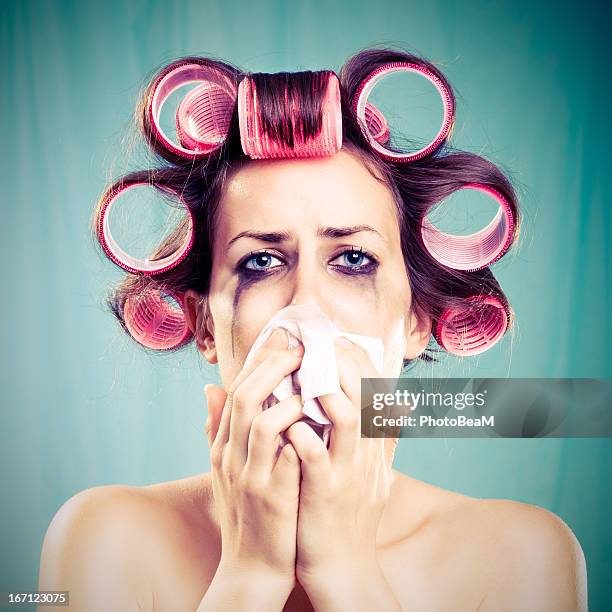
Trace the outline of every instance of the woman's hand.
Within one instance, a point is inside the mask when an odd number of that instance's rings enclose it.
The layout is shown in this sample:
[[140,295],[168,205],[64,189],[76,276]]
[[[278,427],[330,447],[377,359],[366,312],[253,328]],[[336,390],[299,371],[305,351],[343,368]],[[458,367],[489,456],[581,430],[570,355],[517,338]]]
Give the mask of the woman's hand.
[[341,389],[339,393],[321,396],[319,400],[332,423],[329,452],[321,440],[307,424],[299,422],[289,427],[287,434],[300,457],[302,476],[298,520],[296,577],[312,598],[312,590],[326,584],[333,585],[346,576],[353,584],[363,576],[366,581],[381,575],[376,557],[376,537],[383,510],[390,494],[391,468],[397,439],[381,439],[361,438],[360,415],[361,378],[380,376],[365,350],[352,343],[345,345],[336,341],[336,351]]
[[[304,347],[289,350],[286,333],[281,329],[275,331],[236,378],[227,393],[220,387],[208,384],[206,391],[209,408],[208,434],[211,451],[212,483],[216,509],[221,528],[222,550],[218,572],[225,576],[258,576],[268,585],[272,583],[285,585],[287,597],[295,583],[296,535],[300,479],[300,463],[293,446],[287,443],[278,454],[278,435],[302,416],[302,402],[297,394],[263,411],[262,404],[284,377],[299,368]],[[221,414],[217,432],[214,426],[214,415]]]

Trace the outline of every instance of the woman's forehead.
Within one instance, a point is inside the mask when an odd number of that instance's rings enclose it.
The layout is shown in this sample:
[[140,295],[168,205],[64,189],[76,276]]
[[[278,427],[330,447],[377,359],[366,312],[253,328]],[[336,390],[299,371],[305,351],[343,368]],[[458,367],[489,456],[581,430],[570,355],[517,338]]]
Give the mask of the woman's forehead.
[[248,163],[229,178],[221,200],[219,223],[227,230],[240,230],[240,226],[245,226],[257,222],[261,224],[304,223],[315,221],[319,224],[379,224],[380,231],[391,232],[397,223],[392,193],[384,183],[376,179],[359,159],[341,149],[336,155],[327,157],[302,159],[258,160]]

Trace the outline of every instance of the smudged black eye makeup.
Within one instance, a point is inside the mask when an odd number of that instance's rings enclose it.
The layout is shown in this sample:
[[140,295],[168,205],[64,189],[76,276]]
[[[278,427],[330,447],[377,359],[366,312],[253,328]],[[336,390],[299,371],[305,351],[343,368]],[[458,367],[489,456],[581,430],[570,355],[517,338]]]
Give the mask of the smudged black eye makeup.
[[[284,266],[284,260],[278,255],[267,250],[251,252],[239,261],[235,271],[241,278],[252,279],[261,278],[273,274],[275,270]],[[378,260],[370,253],[360,247],[353,247],[343,251],[334,257],[331,261],[341,260],[345,263],[335,264],[330,262],[330,266],[341,274],[350,275],[370,275],[374,274],[379,264]],[[274,260],[281,262],[280,264],[273,264]],[[364,259],[368,260],[367,264],[362,263]]]
[[[349,265],[343,265],[331,264],[333,268],[346,275],[370,275],[374,274],[379,264],[378,260],[371,254],[360,247],[355,247],[344,251],[332,261],[338,259],[342,259]],[[370,261],[364,264],[362,262],[364,258]]]

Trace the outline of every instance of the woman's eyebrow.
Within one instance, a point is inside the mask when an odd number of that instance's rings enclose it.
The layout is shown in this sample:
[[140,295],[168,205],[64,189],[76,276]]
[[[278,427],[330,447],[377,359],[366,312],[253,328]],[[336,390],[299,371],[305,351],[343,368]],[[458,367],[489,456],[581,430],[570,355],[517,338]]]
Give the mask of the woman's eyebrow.
[[343,237],[366,231],[376,233],[384,242],[388,242],[382,235],[382,234],[372,227],[368,225],[354,225],[356,226],[334,227],[319,227],[318,230],[317,235],[321,237],[336,238]]
[[[385,242],[389,242],[382,235],[382,234],[372,227],[367,225],[354,225],[356,226],[332,227],[323,227],[319,226],[317,233],[318,237],[334,238],[338,238],[347,236],[366,231],[375,233]],[[290,240],[292,236],[290,232],[285,231],[277,232],[262,232],[251,230],[246,230],[238,234],[228,242],[227,248],[239,239],[245,237],[254,238],[267,243],[278,243]]]

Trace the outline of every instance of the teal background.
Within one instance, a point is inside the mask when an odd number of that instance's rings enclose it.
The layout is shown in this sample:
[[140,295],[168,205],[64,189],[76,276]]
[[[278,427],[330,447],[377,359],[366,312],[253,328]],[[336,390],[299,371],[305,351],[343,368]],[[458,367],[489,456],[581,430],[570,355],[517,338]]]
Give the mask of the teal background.
[[[62,503],[81,489],[113,483],[144,485],[209,471],[203,384],[218,380],[216,371],[197,356],[194,345],[176,355],[147,355],[125,337],[103,305],[104,292],[122,273],[96,252],[88,233],[90,214],[108,179],[138,165],[137,151],[126,159],[124,138],[139,91],[148,76],[166,62],[188,53],[213,55],[255,72],[334,68],[361,48],[397,43],[430,59],[447,75],[459,98],[453,145],[486,156],[512,176],[526,217],[521,245],[492,267],[517,313],[517,329],[487,353],[461,362],[447,358],[434,373],[471,377],[611,377],[611,200],[604,178],[612,176],[609,151],[610,49],[610,8],[590,2],[515,1],[345,2],[159,2],[136,0],[95,2],[5,1],[0,4],[1,241],[3,269],[1,465],[2,491],[2,563],[0,591],[36,589],[40,548],[47,525]],[[417,478],[469,495],[520,500],[547,508],[564,519],[580,540],[587,558],[590,610],[610,610],[612,573],[611,495],[612,439],[473,440],[400,440],[394,467]]]

